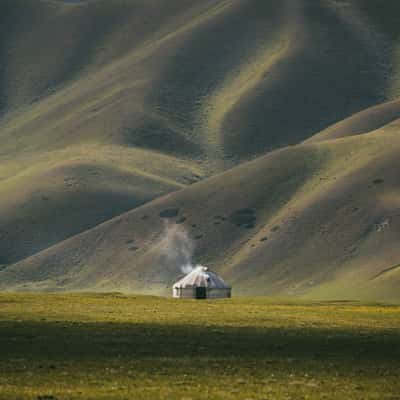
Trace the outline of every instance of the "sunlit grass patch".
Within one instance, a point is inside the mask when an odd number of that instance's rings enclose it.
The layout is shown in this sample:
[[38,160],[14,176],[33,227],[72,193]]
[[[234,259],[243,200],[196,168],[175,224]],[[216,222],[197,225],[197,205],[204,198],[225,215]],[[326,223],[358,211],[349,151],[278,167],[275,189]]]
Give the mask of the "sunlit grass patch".
[[328,303],[313,303],[277,302],[263,298],[255,299],[238,298],[220,301],[184,301],[150,297],[125,296],[117,293],[107,294],[0,294],[0,398],[15,399],[169,399],[245,399],[306,399],[395,399],[400,388],[397,377],[400,370],[400,308],[395,306],[369,305],[348,302]]

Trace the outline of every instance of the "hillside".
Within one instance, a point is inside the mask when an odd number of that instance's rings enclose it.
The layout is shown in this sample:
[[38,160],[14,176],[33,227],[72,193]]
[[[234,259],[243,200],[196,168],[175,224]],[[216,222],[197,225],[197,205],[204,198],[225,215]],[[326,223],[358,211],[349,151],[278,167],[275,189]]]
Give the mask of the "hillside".
[[373,289],[373,297],[392,301],[397,298],[397,271],[388,269],[398,264],[400,256],[397,243],[399,220],[398,177],[397,178],[400,119],[376,131],[343,139],[301,145],[277,151],[144,205],[65,242],[7,268],[0,276],[11,287],[45,289],[61,287],[68,289],[125,290],[165,294],[179,272],[176,261],[180,256],[180,242],[183,228],[196,243],[195,260],[218,269],[234,286],[237,294],[309,295],[346,298],[369,298]]
[[400,105],[400,29],[393,16],[400,11],[398,2],[390,0],[382,8],[377,0],[309,1],[222,0],[197,2],[190,0],[97,0],[73,2],[42,0],[3,0],[0,5],[0,243],[0,288],[5,289],[69,289],[126,290],[163,294],[180,272],[164,253],[165,218],[159,217],[163,210],[179,209],[178,217],[170,218],[168,235],[180,238],[183,228],[196,244],[194,259],[214,267],[236,286],[238,293],[348,297],[398,300],[397,202],[398,181],[396,177]]

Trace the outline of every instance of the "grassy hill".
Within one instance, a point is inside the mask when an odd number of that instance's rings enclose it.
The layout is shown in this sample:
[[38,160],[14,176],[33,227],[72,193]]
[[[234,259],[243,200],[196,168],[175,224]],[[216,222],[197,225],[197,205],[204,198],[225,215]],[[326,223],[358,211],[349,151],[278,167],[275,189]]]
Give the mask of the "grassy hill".
[[[0,3],[0,276],[0,288],[128,290],[163,293],[180,272],[163,253],[165,230],[176,235],[183,228],[196,244],[195,259],[213,266],[232,282],[239,293],[368,298],[398,300],[397,204],[398,181],[396,177],[400,107],[400,55],[399,29],[394,16],[400,10],[397,1],[386,2],[349,0],[335,2],[296,0],[281,1],[241,0],[196,1],[188,0],[98,0],[75,2],[40,0],[5,0]],[[167,209],[179,209],[176,217],[167,219],[159,216]]]
[[0,275],[4,283],[2,287],[49,289],[61,287],[68,289],[127,290],[166,294],[179,272],[175,262],[168,262],[169,250],[165,250],[164,241],[169,229],[186,230],[196,244],[195,259],[217,269],[234,285],[236,293],[352,298],[371,298],[393,301],[397,299],[396,270],[384,271],[397,264],[400,256],[397,244],[399,209],[397,179],[399,142],[398,131],[400,119],[376,131],[336,140],[304,144],[277,151],[163,197],[157,199],[7,268]]

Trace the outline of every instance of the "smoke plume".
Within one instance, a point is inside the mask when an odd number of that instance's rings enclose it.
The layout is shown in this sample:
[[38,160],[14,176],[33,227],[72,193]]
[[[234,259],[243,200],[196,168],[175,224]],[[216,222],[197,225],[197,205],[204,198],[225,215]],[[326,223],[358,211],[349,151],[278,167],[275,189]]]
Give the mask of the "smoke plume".
[[182,225],[172,224],[166,224],[165,231],[160,244],[160,248],[162,256],[163,263],[173,268],[179,268],[182,273],[186,274],[192,271],[197,266],[193,265],[192,259],[195,247],[193,242]]

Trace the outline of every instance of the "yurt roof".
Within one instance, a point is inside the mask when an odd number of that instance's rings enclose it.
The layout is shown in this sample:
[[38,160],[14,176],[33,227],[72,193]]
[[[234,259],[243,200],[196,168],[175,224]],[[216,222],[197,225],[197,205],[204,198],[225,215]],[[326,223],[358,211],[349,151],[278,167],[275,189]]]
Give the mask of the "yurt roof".
[[224,280],[215,273],[211,271],[206,267],[198,266],[192,271],[184,277],[174,284],[174,288],[200,287],[216,288],[225,289],[230,287]]

